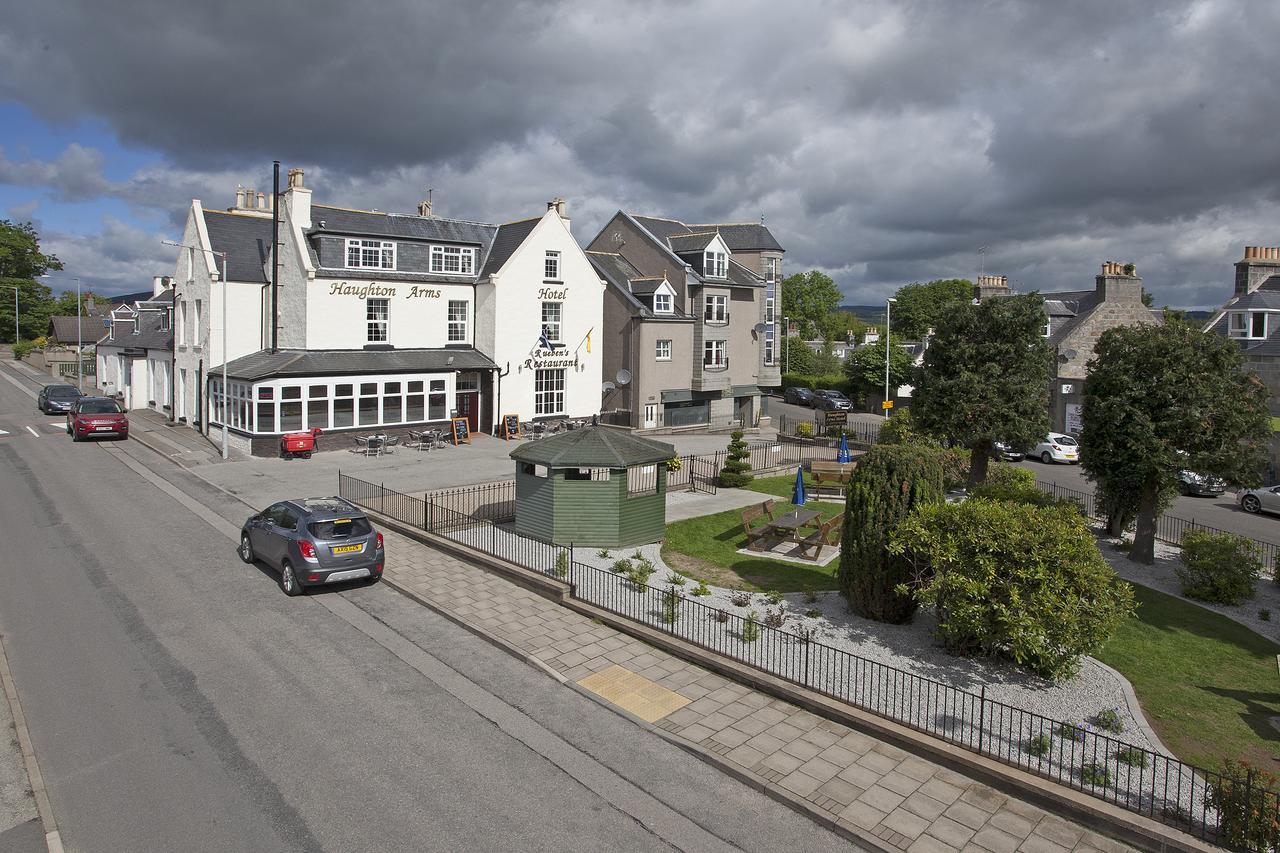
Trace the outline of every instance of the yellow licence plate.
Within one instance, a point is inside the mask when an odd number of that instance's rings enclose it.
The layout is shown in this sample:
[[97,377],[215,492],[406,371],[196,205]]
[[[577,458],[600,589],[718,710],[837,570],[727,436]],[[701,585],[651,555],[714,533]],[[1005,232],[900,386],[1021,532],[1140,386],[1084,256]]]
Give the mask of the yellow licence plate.
[[351,545],[335,546],[331,548],[331,552],[334,554],[348,553],[361,551],[364,545],[360,544],[353,544]]

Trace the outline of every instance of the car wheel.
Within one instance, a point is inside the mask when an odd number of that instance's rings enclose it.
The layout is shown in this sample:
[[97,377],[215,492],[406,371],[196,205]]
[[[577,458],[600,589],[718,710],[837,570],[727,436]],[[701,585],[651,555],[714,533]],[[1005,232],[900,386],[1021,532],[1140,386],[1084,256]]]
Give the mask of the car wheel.
[[1260,502],[1257,497],[1250,495],[1246,495],[1241,501],[1241,506],[1243,510],[1249,513],[1254,514],[1258,513],[1260,509]]
[[293,567],[290,561],[286,559],[283,562],[281,568],[281,587],[287,596],[291,597],[301,595],[302,589]]
[[67,421],[65,428],[67,435],[74,435],[71,425],[70,421]]
[[254,563],[255,556],[249,535],[246,533],[242,533],[238,553],[243,562],[248,563]]
[[1041,454],[1041,462],[1047,465],[1052,464],[1053,460],[1051,455],[1047,450]]

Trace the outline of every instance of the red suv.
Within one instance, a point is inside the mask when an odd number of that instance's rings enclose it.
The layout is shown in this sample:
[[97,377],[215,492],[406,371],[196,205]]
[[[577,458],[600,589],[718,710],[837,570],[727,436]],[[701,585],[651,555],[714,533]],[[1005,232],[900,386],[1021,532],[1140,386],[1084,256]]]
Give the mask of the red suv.
[[76,442],[88,438],[113,437],[127,439],[129,426],[127,417],[119,403],[111,398],[86,396],[75,400],[68,414],[66,430]]

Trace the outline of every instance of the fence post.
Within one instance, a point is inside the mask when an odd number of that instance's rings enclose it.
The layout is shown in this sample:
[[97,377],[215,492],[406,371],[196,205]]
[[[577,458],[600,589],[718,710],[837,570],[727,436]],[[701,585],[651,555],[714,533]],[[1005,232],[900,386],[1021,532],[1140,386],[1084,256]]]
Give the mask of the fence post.
[[981,754],[983,750],[983,746],[985,722],[985,702],[986,684],[981,686],[980,701],[980,712],[978,728],[978,740],[977,751]]
[[433,510],[434,502],[430,500],[426,500],[426,511],[424,517],[425,530],[429,532],[434,532],[433,515]]
[[807,637],[804,641],[804,684],[807,688],[809,685],[810,657],[810,649],[811,643]]

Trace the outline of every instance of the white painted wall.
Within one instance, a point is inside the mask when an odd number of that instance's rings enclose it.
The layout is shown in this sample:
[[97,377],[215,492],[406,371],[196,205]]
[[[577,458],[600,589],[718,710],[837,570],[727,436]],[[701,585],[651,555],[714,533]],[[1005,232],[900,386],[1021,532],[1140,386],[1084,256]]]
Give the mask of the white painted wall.
[[[439,348],[451,343],[471,344],[474,339],[473,288],[470,284],[450,284],[372,281],[317,278],[307,284],[306,347],[313,349],[362,349],[367,343],[367,297],[386,298],[389,304],[388,343],[397,348]],[[468,305],[467,340],[449,343],[447,336],[447,309],[449,300],[467,301]]]
[[[523,421],[535,417],[534,392],[535,369],[526,364],[537,344],[541,328],[541,309],[544,289],[565,292],[563,299],[545,299],[563,302],[561,341],[566,345],[557,358],[577,358],[577,366],[565,369],[565,416],[587,417],[600,411],[602,348],[613,343],[603,339],[603,301],[604,285],[569,230],[568,224],[553,210],[548,210],[534,230],[492,279],[494,350],[486,351],[503,371],[510,362],[510,373],[502,379],[499,416],[517,412]],[[547,250],[560,251],[561,284],[544,283],[544,263]],[[590,352],[586,338],[591,331]]]

